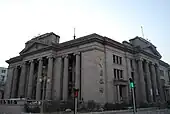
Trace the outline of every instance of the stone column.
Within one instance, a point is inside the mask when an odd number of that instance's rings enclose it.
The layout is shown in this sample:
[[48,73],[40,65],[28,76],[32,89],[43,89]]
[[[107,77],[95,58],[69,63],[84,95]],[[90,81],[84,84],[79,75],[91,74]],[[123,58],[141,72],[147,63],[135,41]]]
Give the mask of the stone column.
[[16,86],[18,82],[19,83],[18,81],[17,83],[18,73],[18,68],[16,66],[14,69],[14,76],[13,80],[12,89],[11,97],[14,98],[16,97],[16,88],[17,90]]
[[156,95],[157,91],[156,93],[157,89],[156,77],[156,73],[155,68],[153,62],[151,65],[152,78],[153,90],[153,95],[155,102],[156,100]]
[[120,102],[120,88],[118,84],[117,86],[117,98],[119,104]]
[[[75,71],[76,69],[75,76],[76,74],[75,78],[76,78],[75,82],[75,86],[78,90],[79,88],[79,95],[80,95],[80,90],[81,92],[80,88],[81,90],[80,85],[80,53],[76,53],[76,66]],[[78,95],[79,99],[80,99],[80,96],[79,97]]]
[[160,72],[159,66],[157,64],[156,69],[156,75],[157,79],[156,77],[157,81],[157,85],[160,96],[161,103],[162,102],[164,102],[165,101],[163,91],[162,85],[161,85]]
[[7,79],[5,86],[4,100],[5,99],[9,99],[11,94],[11,87],[13,75],[14,67],[13,69],[10,65],[8,68]]
[[41,79],[42,77],[42,70],[43,62],[42,58],[39,59],[38,70],[38,75],[36,89],[36,100],[40,100],[41,90],[41,84],[40,80],[43,80]]
[[25,96],[24,92],[25,88],[25,84],[26,72],[26,62],[23,62],[22,66],[21,67],[21,73],[19,81],[19,89],[18,93],[19,97],[24,97]]
[[46,100],[50,100],[52,95],[51,96],[52,91],[51,93],[52,89],[52,83],[53,69],[53,57],[49,57],[48,60],[48,66],[47,77],[46,90],[46,94],[45,98]]
[[147,102],[153,102],[153,96],[151,92],[152,92],[151,78],[149,70],[149,65],[147,60],[145,63],[146,76],[147,86],[148,95],[148,99],[149,101]]
[[61,86],[62,82],[61,83],[62,79],[61,81],[62,77],[62,72],[61,74],[62,70],[62,58],[61,57],[57,57],[55,60],[54,66],[54,70],[53,83],[53,93],[54,91],[53,95],[53,99],[56,100],[60,100],[61,96],[61,88],[62,90]]
[[33,97],[32,96],[33,82],[34,68],[34,62],[35,61],[31,60],[30,67],[29,77],[28,88],[27,97],[29,98]]
[[63,99],[65,102],[68,98],[68,56],[65,56],[64,59],[64,68],[63,81]]
[[147,101],[146,100],[146,96],[145,83],[143,69],[142,64],[142,60],[140,60],[138,61],[139,73],[139,83],[140,89],[140,93],[141,99],[140,97],[140,102],[142,102],[146,103]]

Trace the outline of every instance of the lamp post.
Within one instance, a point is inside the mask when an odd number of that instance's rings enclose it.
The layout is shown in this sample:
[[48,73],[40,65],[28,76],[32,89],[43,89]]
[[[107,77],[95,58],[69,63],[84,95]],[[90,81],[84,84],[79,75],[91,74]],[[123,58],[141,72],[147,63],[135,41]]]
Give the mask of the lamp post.
[[46,87],[45,89],[46,82],[49,83],[50,81],[50,79],[48,79],[46,74],[45,69],[47,67],[43,66],[43,73],[41,78],[39,79],[40,83],[43,82],[42,89],[42,98],[41,102],[42,100],[40,112],[41,113],[43,114],[43,108],[44,102],[45,98],[44,100],[45,95],[45,91]]
[[130,87],[132,91],[133,104],[133,113],[136,114],[136,107],[135,100],[136,102],[135,98],[134,87],[135,87],[134,84],[134,80],[131,78],[129,78],[130,83]]

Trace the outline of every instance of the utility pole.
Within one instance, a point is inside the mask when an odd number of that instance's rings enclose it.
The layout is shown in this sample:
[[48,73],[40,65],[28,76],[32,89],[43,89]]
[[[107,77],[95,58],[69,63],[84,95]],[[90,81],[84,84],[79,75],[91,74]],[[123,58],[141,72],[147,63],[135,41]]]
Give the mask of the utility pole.
[[75,27],[74,29],[74,37],[73,35],[74,39],[76,38],[75,33]]
[[135,100],[136,102],[135,98],[134,87],[134,80],[131,78],[129,78],[130,83],[130,87],[132,91],[133,104],[133,113],[136,114],[136,105]]
[[78,102],[78,95],[79,89],[75,88],[74,89],[74,101],[75,99],[74,104],[75,104],[74,109],[74,114],[77,114],[77,110]]
[[144,38],[144,36],[143,27],[141,26],[142,37]]

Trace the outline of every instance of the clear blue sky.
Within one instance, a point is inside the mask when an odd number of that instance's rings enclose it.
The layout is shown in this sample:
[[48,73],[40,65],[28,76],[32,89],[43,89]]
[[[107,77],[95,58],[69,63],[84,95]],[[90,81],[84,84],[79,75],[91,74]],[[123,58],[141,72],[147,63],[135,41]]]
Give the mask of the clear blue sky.
[[33,37],[47,32],[53,32],[61,36],[61,42],[69,40],[73,38],[73,28],[76,27],[76,36],[79,37],[89,34],[93,33],[97,33],[111,38],[120,42],[124,40],[128,40],[137,36],[141,36],[141,30],[140,26],[143,25],[145,38],[148,38],[157,48],[163,57],[162,59],[170,63],[170,51],[169,47],[170,40],[169,35],[170,37],[170,0],[0,0],[0,36],[1,40],[0,49],[1,54],[0,59],[0,66],[8,66],[5,62],[5,60],[18,55],[20,51],[24,48],[24,43],[29,40]]

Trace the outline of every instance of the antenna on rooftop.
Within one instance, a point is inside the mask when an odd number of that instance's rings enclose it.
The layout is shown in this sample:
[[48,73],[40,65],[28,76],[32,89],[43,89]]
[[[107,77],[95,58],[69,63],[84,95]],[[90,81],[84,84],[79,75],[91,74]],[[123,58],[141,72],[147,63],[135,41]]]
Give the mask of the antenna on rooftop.
[[143,27],[141,26],[142,37],[144,38],[144,36]]
[[74,29],[74,37],[73,35],[74,39],[76,38],[75,33],[75,27]]

